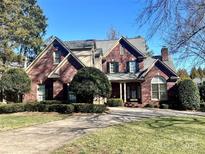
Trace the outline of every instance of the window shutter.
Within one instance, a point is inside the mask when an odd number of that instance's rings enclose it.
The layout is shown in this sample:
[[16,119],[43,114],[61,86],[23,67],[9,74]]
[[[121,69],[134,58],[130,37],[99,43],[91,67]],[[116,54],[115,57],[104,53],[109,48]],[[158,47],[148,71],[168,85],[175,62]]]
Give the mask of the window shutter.
[[110,64],[111,63],[107,62],[107,73],[110,73]]
[[139,70],[139,62],[136,61],[136,72],[140,71]]
[[119,63],[117,62],[115,62],[115,66],[114,66],[115,68],[115,72],[118,73],[119,71]]
[[129,62],[126,62],[126,71],[128,74],[129,70]]

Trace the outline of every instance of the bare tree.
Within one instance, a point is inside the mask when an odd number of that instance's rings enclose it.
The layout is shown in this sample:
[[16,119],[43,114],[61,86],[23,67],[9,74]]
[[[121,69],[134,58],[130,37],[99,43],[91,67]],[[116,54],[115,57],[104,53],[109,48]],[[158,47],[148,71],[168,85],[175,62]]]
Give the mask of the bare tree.
[[197,64],[205,64],[205,0],[146,0],[146,6],[140,14],[137,19],[140,28],[146,25],[150,26],[148,34],[148,37],[151,37],[158,32],[163,35],[168,46],[172,54],[178,53],[180,58],[186,59],[189,58],[193,58],[196,65]]
[[120,33],[113,27],[111,27],[107,32],[107,39],[109,40],[113,40],[121,38],[120,37]]

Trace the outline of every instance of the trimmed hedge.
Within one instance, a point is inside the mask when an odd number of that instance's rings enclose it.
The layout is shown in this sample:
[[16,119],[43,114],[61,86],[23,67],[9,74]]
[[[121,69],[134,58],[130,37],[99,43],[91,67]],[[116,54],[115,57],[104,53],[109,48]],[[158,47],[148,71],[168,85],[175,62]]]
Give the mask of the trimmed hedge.
[[51,105],[47,105],[48,107],[48,111],[51,112],[66,113],[67,114],[75,112],[74,111],[74,106],[72,104],[68,105],[64,104],[53,104]]
[[25,107],[23,103],[18,103],[14,104],[6,104],[0,105],[0,113],[11,113],[20,112],[24,112],[25,111]]
[[98,104],[94,104],[80,103],[73,103],[74,107],[74,111],[78,113],[78,112],[85,113],[102,113],[106,111],[106,106],[104,105]]
[[74,111],[74,107],[71,103],[70,105],[64,104],[55,104],[49,105],[38,103],[17,103],[15,104],[10,104],[0,105],[0,113],[7,113],[24,112],[50,112],[67,113],[73,113]]
[[68,102],[55,100],[44,100],[46,101],[42,101],[38,103],[50,105],[57,104],[68,104]]
[[56,112],[65,114],[69,114],[74,112],[89,113],[102,113],[106,111],[106,107],[105,105],[89,104],[82,103],[70,104],[52,104],[34,103],[16,103],[14,104],[6,104],[0,105],[0,114],[3,113],[7,113],[26,112]]
[[123,100],[119,98],[110,98],[112,99],[108,99],[106,104],[108,105],[106,106],[113,107],[123,106]]
[[191,80],[190,79],[186,79],[181,81],[178,83],[178,92],[179,100],[183,109],[194,110],[199,109],[200,107],[200,99],[199,90],[195,83]]

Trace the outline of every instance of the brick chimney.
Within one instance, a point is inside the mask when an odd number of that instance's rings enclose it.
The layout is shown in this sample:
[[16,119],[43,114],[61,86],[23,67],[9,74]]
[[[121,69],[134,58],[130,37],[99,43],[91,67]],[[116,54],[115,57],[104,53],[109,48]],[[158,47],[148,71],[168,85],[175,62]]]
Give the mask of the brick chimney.
[[161,49],[161,53],[162,61],[168,61],[168,55],[169,57],[168,48],[167,47],[164,47]]

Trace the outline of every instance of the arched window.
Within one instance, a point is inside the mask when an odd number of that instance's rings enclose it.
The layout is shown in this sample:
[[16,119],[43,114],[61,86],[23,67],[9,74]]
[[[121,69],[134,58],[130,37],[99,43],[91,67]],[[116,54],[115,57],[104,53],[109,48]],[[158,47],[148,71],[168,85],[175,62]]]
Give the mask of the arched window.
[[167,85],[166,81],[163,77],[157,76],[158,77],[154,77],[151,82],[152,90],[152,99],[157,100],[167,100]]

